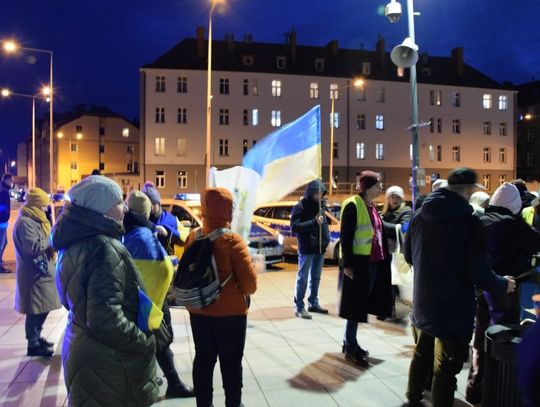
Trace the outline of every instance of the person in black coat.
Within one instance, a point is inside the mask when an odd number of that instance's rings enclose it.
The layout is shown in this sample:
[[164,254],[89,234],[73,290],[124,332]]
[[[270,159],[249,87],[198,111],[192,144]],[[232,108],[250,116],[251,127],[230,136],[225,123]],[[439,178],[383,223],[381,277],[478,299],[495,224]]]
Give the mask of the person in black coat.
[[13,186],[12,175],[9,173],[4,173],[1,179],[0,186],[0,273],[8,273],[11,271],[3,266],[3,254],[7,245],[7,230],[9,225],[10,213],[11,209],[10,190]]
[[[365,171],[360,174],[359,181],[359,188],[360,194],[345,200],[342,206],[340,238],[341,248],[339,316],[347,320],[346,324],[344,341],[342,349],[346,359],[359,366],[366,368],[369,364],[367,359],[368,351],[361,348],[357,340],[358,323],[367,322],[367,313],[386,317],[390,316],[392,309],[392,297],[390,263],[391,259],[384,230],[383,224],[373,200],[379,196],[383,188],[380,176],[376,173],[371,171]],[[362,229],[370,231],[369,236],[354,236]],[[364,222],[358,224],[363,217]]]
[[[325,252],[330,240],[328,223],[324,214],[325,209],[323,197],[327,190],[318,179],[307,184],[304,197],[293,207],[291,215],[291,230],[296,235],[298,243],[298,254],[299,268],[297,276],[294,296],[295,310],[295,315],[300,318],[311,319],[309,312],[327,314],[328,310],[321,307],[319,303],[318,290],[324,259]],[[304,298],[308,283],[309,276],[310,294],[308,300],[309,305],[307,312],[304,307]]]
[[452,171],[448,179],[448,186],[431,193],[424,202],[422,208],[415,213],[405,239],[405,258],[414,268],[414,288],[411,321],[416,346],[410,368],[407,395],[410,406],[420,405],[428,376],[433,368],[431,393],[433,405],[439,407],[448,407],[453,405],[456,377],[468,357],[469,349],[468,344],[472,336],[475,312],[475,287],[497,293],[512,292],[515,288],[515,281],[509,276],[502,278],[490,270],[485,232],[479,219],[472,215],[473,209],[467,202],[477,186],[475,172],[467,168],[459,168]]

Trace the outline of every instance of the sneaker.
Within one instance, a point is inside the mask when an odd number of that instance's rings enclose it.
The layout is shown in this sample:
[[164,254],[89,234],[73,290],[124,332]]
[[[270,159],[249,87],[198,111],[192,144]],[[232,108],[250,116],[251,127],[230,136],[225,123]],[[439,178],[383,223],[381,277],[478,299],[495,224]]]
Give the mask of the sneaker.
[[27,356],[36,357],[51,357],[54,353],[52,349],[45,347],[44,348],[41,344],[36,346],[28,346],[27,351]]
[[55,343],[47,341],[45,338],[41,337],[40,339],[39,337],[39,342],[41,346],[46,347],[53,348]]
[[178,398],[189,398],[195,396],[193,388],[192,388],[181,381],[179,383],[169,384],[166,391],[165,396],[167,399]]
[[309,312],[324,314],[328,314],[328,310],[323,308],[319,305],[314,305],[316,306],[309,306],[308,309]]
[[295,316],[304,319],[312,319],[312,317],[309,313],[309,312],[304,309],[295,312]]

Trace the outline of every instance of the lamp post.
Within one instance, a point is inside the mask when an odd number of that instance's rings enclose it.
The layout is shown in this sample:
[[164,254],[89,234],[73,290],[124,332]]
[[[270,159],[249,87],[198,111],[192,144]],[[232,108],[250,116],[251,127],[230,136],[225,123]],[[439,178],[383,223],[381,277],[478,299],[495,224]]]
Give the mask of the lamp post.
[[35,151],[36,153],[35,144],[35,133],[36,123],[35,104],[35,100],[41,96],[47,97],[47,92],[45,87],[40,94],[31,95],[13,92],[8,89],[2,89],[0,93],[2,97],[19,96],[17,97],[32,98],[32,170],[31,177],[32,181],[29,187],[36,187],[36,182],[35,159]]
[[[413,0],[407,0],[408,32],[408,36],[401,45],[394,47],[391,53],[391,58],[395,65],[404,68],[410,68],[411,101],[412,107],[412,122],[410,127],[412,135],[412,178],[411,182],[413,209],[415,209],[415,203],[418,192],[418,184],[417,176],[420,163],[419,160],[419,148],[418,129],[419,125],[418,118],[418,101],[416,67],[416,63],[418,59],[418,47],[415,42],[415,34],[414,17],[421,14],[414,12],[414,7]],[[401,15],[401,4],[393,0],[385,7],[385,14],[391,23],[398,21]]]
[[349,84],[341,87],[332,91],[331,96],[331,104],[330,127],[330,147],[329,170],[329,188],[328,190],[329,196],[332,196],[333,190],[333,164],[334,148],[334,144],[335,112],[335,103],[336,95],[340,90],[349,88],[353,85],[356,89],[363,87],[364,83],[363,79],[355,79],[353,84]]
[[48,96],[49,100],[49,176],[49,186],[50,192],[53,192],[54,175],[53,172],[53,101],[54,97],[53,93],[53,52],[49,50],[34,48],[23,47],[14,41],[10,40],[11,41],[4,41],[3,44],[4,51],[8,53],[13,53],[20,49],[21,50],[32,52],[43,53],[48,54],[50,58],[49,75],[49,92]]

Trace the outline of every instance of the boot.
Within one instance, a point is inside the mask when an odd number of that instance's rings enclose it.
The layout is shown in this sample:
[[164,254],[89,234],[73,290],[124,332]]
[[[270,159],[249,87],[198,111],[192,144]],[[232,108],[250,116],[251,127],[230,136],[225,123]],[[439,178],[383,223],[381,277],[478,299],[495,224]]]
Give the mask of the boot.
[[50,357],[54,354],[53,350],[38,343],[37,345],[28,345],[27,352],[27,356],[36,357]]
[[169,382],[167,388],[165,396],[167,399],[178,398],[187,398],[196,396],[195,395],[193,390],[194,389],[184,383],[179,379],[173,383]]
[[358,346],[344,346],[345,359],[350,362],[357,366],[365,368],[369,367],[369,363],[366,355],[362,353],[363,350]]
[[47,341],[45,338],[41,337],[39,339],[40,346],[41,344],[44,347],[52,348],[54,347],[54,343]]

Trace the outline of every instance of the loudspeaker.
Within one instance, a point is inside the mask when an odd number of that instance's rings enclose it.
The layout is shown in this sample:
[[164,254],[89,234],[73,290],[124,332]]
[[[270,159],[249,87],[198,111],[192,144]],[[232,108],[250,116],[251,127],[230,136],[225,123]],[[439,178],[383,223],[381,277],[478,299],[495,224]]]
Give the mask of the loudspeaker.
[[406,37],[401,45],[395,46],[391,52],[391,59],[393,63],[399,67],[408,68],[414,65],[418,60],[418,46],[414,43],[410,37]]

